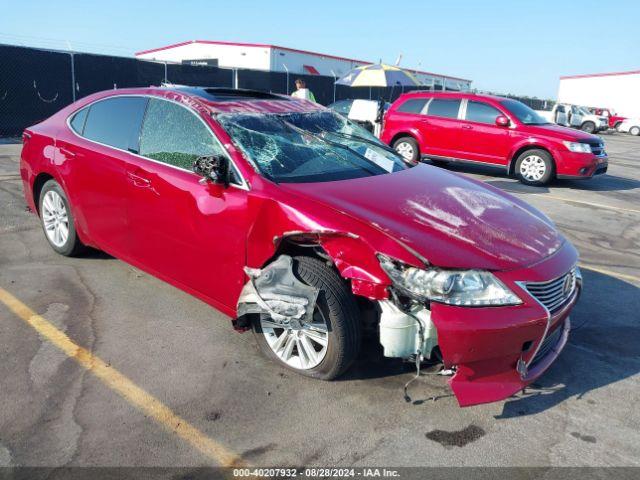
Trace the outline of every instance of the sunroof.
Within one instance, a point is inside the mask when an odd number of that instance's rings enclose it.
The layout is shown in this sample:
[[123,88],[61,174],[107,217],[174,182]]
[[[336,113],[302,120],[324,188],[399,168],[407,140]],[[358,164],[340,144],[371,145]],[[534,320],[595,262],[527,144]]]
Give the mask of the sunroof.
[[254,90],[208,87],[194,87],[173,87],[178,90],[186,92],[193,95],[199,96],[209,101],[220,102],[227,101],[250,100],[289,100],[289,97],[282,96],[266,92]]

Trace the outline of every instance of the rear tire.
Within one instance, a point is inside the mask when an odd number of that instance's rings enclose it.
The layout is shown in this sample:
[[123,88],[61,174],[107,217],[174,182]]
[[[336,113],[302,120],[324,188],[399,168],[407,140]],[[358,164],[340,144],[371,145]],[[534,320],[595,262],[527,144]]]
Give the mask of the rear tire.
[[[293,274],[304,283],[319,289],[316,305],[316,314],[324,320],[327,328],[327,344],[323,359],[313,368],[297,368],[289,364],[276,353],[267,339],[267,335],[276,335],[276,338],[270,338],[271,344],[275,344],[281,335],[288,334],[285,328],[263,330],[260,315],[253,315],[253,331],[258,345],[263,354],[280,365],[303,375],[324,380],[332,380],[346,371],[356,358],[360,347],[361,337],[361,325],[359,319],[359,311],[355,299],[348,286],[337,272],[318,259],[305,256],[299,256],[293,258]],[[319,343],[315,347],[321,351]],[[296,353],[301,355],[296,345]],[[294,336],[300,332],[292,331]]]
[[515,171],[516,175],[521,182],[528,185],[541,186],[549,183],[555,177],[555,165],[552,157],[547,151],[539,149],[531,149],[520,154],[516,161]]
[[594,122],[590,121],[585,121],[581,126],[581,130],[587,133],[593,133],[596,131],[596,127]]
[[79,239],[74,224],[74,220],[68,199],[63,189],[55,180],[51,179],[46,182],[41,189],[39,201],[39,213],[45,237],[54,251],[65,256],[75,256],[79,254],[84,250],[84,246]]
[[393,143],[393,149],[408,162],[416,164],[420,161],[420,151],[419,146],[417,142],[414,138],[409,136],[405,136],[398,139]]
[[629,129],[629,133],[632,135],[636,136],[640,136],[640,127],[634,126]]

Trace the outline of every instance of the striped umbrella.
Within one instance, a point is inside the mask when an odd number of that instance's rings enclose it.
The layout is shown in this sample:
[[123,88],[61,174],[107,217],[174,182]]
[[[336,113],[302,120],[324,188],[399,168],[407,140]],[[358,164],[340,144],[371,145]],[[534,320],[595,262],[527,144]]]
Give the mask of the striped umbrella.
[[398,67],[384,64],[374,64],[357,67],[336,81],[336,84],[354,87],[380,87],[403,86],[418,86],[420,84],[411,73]]

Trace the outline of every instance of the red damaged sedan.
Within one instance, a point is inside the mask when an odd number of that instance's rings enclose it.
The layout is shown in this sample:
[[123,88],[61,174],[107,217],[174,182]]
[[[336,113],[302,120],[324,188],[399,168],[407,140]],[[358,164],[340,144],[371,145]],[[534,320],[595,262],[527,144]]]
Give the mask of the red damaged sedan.
[[508,194],[477,181],[427,165],[411,165],[364,130],[317,104],[259,92],[223,89],[172,87],[107,91],[84,98],[24,132],[21,171],[27,203],[39,215],[46,238],[56,253],[78,255],[86,245],[101,249],[188,292],[232,317],[237,331],[252,330],[263,353],[296,372],[322,379],[333,379],[344,372],[358,355],[364,318],[375,318],[384,355],[413,360],[438,359],[454,374],[449,383],[462,406],[504,399],[523,388],[544,372],[564,348],[570,328],[569,314],[582,288],[576,250],[542,213]]

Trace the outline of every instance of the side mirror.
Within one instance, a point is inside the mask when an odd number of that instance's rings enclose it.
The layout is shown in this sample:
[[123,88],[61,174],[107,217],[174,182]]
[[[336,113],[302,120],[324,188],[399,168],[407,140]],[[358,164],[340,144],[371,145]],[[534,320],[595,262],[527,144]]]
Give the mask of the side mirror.
[[201,156],[196,159],[193,164],[193,171],[197,174],[203,177],[199,182],[204,184],[208,181],[224,185],[225,188],[229,186],[230,182],[230,177],[229,162],[227,157],[223,155],[216,155],[212,156]]
[[510,125],[510,121],[507,117],[503,115],[500,115],[496,117],[495,122],[496,125],[502,127],[507,127]]

